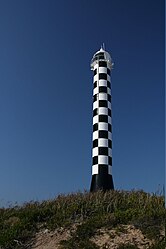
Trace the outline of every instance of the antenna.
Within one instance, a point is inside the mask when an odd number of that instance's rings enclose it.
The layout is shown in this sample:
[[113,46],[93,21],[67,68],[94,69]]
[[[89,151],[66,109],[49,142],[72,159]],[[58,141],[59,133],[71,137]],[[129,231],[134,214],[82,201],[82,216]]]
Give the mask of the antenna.
[[105,44],[104,43],[101,45],[101,49],[105,50]]

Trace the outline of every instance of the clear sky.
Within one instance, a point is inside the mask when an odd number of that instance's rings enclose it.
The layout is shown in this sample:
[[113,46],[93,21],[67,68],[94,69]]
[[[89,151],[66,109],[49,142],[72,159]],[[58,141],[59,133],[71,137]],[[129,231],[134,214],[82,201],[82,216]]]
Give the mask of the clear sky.
[[149,192],[154,192],[163,187],[164,181],[164,51],[164,0],[59,0],[0,0],[0,205],[12,202],[21,203],[30,200],[39,200],[51,198],[60,193],[67,193],[79,190],[89,189],[91,180],[92,114],[92,73],[90,69],[90,61],[93,55],[100,47],[103,42],[110,53],[115,64],[112,73],[113,152],[113,181],[116,189],[142,189]]

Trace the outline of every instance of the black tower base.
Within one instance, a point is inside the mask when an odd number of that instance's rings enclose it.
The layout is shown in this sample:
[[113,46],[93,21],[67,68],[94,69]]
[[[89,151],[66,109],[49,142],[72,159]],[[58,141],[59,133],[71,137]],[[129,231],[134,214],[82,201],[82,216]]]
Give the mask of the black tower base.
[[112,175],[106,174],[105,175],[99,174],[94,174],[96,175],[92,175],[92,179],[91,183],[90,192],[94,192],[100,190],[106,191],[109,190],[113,190],[114,188]]

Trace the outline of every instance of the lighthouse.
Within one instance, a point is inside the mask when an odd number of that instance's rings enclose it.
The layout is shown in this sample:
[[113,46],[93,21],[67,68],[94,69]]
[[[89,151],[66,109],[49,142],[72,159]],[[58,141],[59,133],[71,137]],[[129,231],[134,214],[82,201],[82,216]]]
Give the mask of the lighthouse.
[[91,61],[91,69],[93,72],[93,136],[92,141],[93,139],[92,152],[92,177],[90,189],[91,192],[99,190],[103,190],[104,191],[114,189],[112,174],[112,117],[111,94],[111,80],[110,76],[112,67],[113,65],[111,57],[109,53],[105,50],[102,46],[101,49],[95,53]]

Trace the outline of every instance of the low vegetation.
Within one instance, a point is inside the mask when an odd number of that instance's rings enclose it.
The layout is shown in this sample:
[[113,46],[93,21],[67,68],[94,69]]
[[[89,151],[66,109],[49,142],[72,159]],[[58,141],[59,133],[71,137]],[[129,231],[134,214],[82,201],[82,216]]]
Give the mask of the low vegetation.
[[[164,249],[166,245],[164,240],[160,232],[164,229],[165,223],[165,211],[164,196],[160,195],[146,193],[142,191],[118,191],[109,191],[104,193],[101,191],[94,193],[78,193],[67,195],[59,195],[56,199],[40,202],[33,202],[27,203],[21,206],[16,206],[8,208],[0,208],[0,248],[7,249],[17,249],[30,248],[30,242],[37,232],[44,229],[54,230],[58,228],[70,227],[74,224],[77,224],[76,229],[72,232],[72,236],[67,240],[61,241],[61,248],[68,249],[80,248],[91,249],[99,248],[91,239],[101,227],[111,228],[115,228],[122,224],[124,225],[131,224],[140,229],[147,237],[156,241],[150,249]],[[130,249],[137,248],[136,246],[127,244],[129,245],[120,245],[119,249]]]

